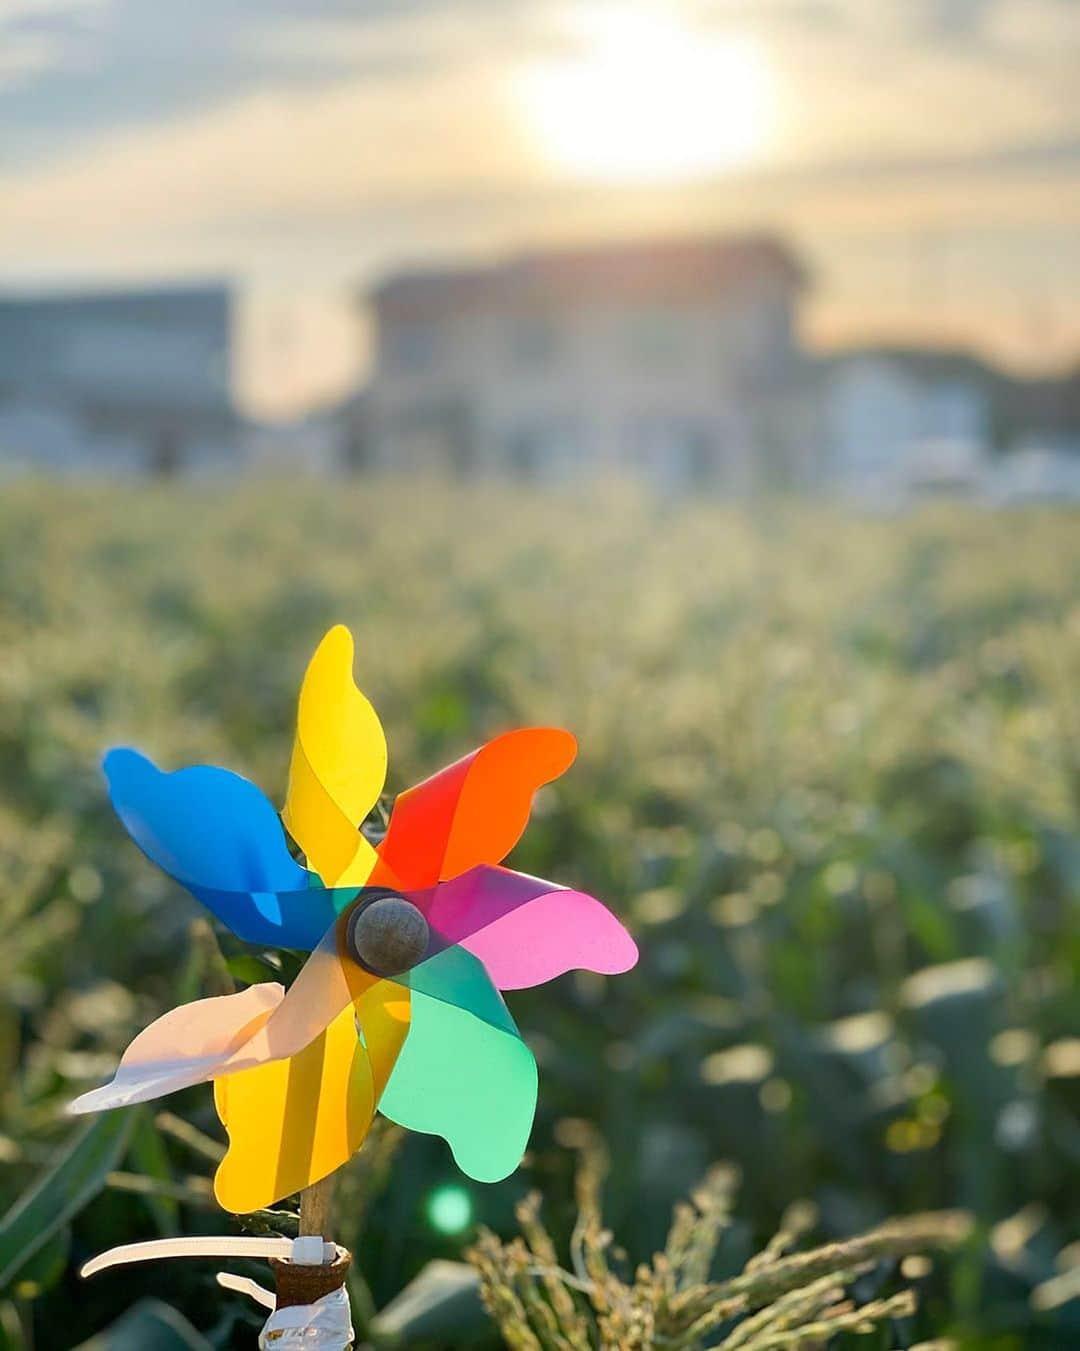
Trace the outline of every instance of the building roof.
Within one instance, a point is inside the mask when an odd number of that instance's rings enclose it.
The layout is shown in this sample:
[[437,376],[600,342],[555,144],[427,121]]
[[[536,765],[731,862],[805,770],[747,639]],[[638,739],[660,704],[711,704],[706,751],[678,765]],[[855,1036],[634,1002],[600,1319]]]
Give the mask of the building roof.
[[429,320],[464,313],[562,308],[599,303],[648,304],[694,300],[719,293],[732,293],[769,279],[795,291],[808,280],[803,267],[788,248],[773,235],[754,235],[645,240],[525,254],[484,267],[405,272],[386,278],[371,296],[381,321]]
[[7,327],[32,321],[65,322],[71,320],[96,319],[181,326],[185,324],[227,323],[231,299],[231,289],[227,282],[210,281],[107,289],[90,288],[71,291],[44,290],[0,293],[0,325]]
[[818,358],[818,367],[826,373],[862,362],[871,362],[889,366],[922,383],[958,382],[985,385],[1002,377],[1000,373],[991,363],[964,349],[957,348],[869,343],[843,348]]

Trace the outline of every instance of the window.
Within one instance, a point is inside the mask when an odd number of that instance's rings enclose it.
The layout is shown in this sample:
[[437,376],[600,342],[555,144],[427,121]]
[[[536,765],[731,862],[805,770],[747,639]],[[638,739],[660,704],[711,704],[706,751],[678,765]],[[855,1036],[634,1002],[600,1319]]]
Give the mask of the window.
[[535,371],[549,368],[557,358],[559,346],[559,335],[553,320],[532,317],[512,321],[508,337],[508,349],[511,365],[519,371]]
[[386,335],[386,360],[388,368],[398,374],[418,374],[429,370],[434,364],[438,349],[438,331],[432,324],[408,323],[392,328]]
[[716,444],[708,428],[692,419],[661,417],[645,417],[628,430],[632,464],[657,486],[675,488],[703,486],[715,479],[721,467]]
[[625,346],[628,356],[636,366],[664,366],[672,364],[687,353],[689,342],[689,335],[685,317],[676,312],[660,309],[650,309],[630,315],[625,322]]
[[721,371],[725,378],[732,379],[749,388],[762,388],[790,379],[794,355],[790,310],[786,300],[763,297],[731,310],[724,318],[720,332],[719,351]]
[[549,420],[539,420],[510,428],[505,438],[504,451],[507,467],[514,476],[529,479],[558,480],[580,468],[583,456],[583,440],[580,428],[572,418],[554,417]]

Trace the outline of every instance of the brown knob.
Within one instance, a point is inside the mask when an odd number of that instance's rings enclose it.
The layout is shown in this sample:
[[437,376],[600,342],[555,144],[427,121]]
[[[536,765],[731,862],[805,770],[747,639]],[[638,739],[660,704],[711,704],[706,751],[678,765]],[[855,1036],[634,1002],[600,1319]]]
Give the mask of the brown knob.
[[429,946],[430,932],[427,920],[416,905],[396,893],[383,893],[360,905],[353,914],[349,923],[348,940],[353,954],[366,969],[379,976],[391,977],[407,971],[423,959]]

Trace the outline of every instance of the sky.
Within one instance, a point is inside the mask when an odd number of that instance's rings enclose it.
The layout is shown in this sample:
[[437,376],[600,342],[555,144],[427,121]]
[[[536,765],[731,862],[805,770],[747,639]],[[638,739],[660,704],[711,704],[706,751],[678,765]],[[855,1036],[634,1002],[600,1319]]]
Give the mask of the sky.
[[0,285],[28,286],[224,275],[243,287],[240,392],[255,410],[286,412],[339,391],[362,368],[366,334],[350,298],[387,270],[421,261],[470,261],[536,246],[630,236],[769,227],[786,234],[814,275],[802,320],[808,341],[822,347],[875,339],[968,345],[1021,369],[1056,370],[1080,354],[1080,2],[1076,0],[0,0]]

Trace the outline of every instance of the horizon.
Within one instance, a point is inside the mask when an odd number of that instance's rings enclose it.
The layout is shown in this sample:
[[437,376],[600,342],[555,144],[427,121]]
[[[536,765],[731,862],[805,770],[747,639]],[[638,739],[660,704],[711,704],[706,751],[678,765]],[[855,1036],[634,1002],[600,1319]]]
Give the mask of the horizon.
[[[604,247],[617,241],[588,237],[559,245],[522,246],[493,252],[490,256],[458,255],[435,259],[404,257],[399,263],[373,272],[368,281],[317,287],[287,282],[261,286],[222,273],[175,273],[132,278],[95,275],[28,280],[12,284],[0,273],[0,302],[121,295],[140,291],[164,293],[202,288],[227,288],[233,305],[234,343],[230,383],[239,410],[256,421],[287,423],[322,411],[363,389],[370,376],[374,346],[370,296],[385,282],[430,271],[453,273],[501,266],[537,255]],[[851,331],[831,340],[819,337],[804,323],[799,327],[808,357],[818,360],[859,352],[916,350],[946,356],[967,356],[1008,377],[1023,380],[1066,378],[1080,368],[1080,340],[1055,362],[1032,364],[945,332]],[[320,382],[312,384],[305,369],[296,376],[296,349],[312,336],[313,323],[317,340],[330,345],[322,350],[332,363]],[[745,237],[747,230],[728,234],[645,235],[620,238],[617,243],[659,244],[687,240]],[[792,251],[799,264],[806,261],[789,236],[770,235]],[[801,307],[813,296],[815,277],[811,268]]]

